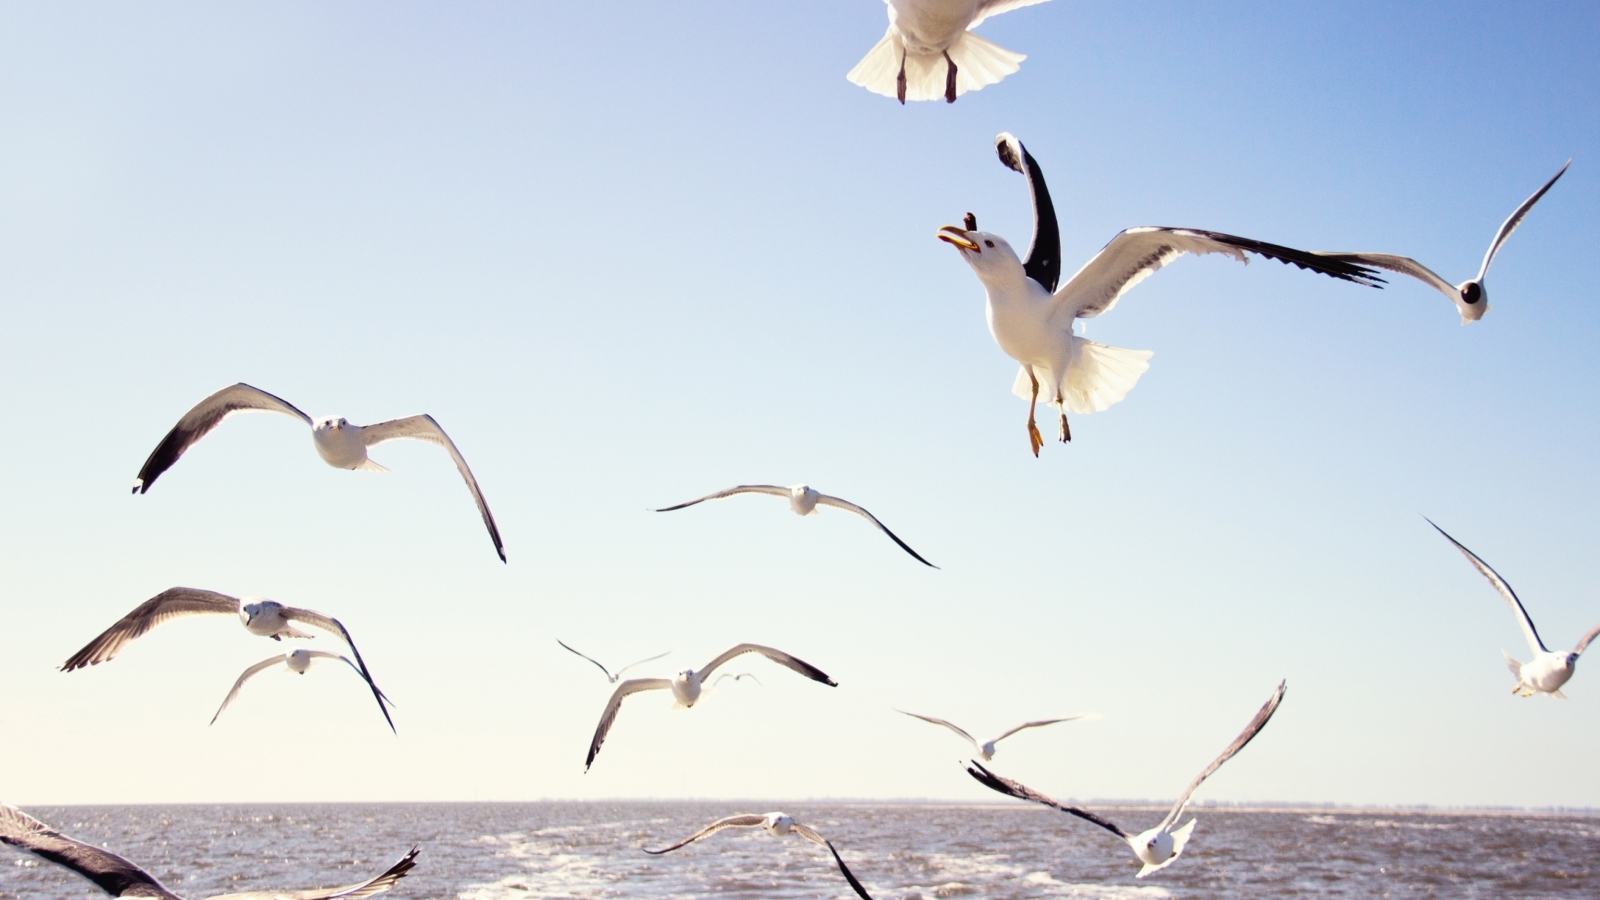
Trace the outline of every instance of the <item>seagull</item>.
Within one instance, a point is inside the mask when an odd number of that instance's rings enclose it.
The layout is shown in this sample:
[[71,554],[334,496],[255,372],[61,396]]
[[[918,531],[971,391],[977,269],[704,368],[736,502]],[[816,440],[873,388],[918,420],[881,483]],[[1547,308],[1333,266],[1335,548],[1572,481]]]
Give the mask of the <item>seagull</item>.
[[1600,625],[1591,628],[1571,652],[1552,652],[1545,647],[1524,607],[1510,586],[1490,566],[1430,520],[1426,520],[1462,553],[1476,570],[1485,577],[1507,602],[1520,625],[1533,657],[1528,663],[1521,663],[1502,650],[1506,664],[1518,681],[1511,692],[1526,697],[1544,693],[1560,699],[1567,699],[1559,689],[1573,676],[1576,661],[1593,639],[1600,634]]
[[1490,265],[1501,246],[1516,229],[1529,211],[1566,171],[1572,160],[1570,158],[1560,171],[1529,197],[1504,221],[1495,235],[1484,257],[1476,277],[1459,285],[1452,285],[1416,260],[1402,256],[1378,253],[1319,253],[1326,258],[1380,268],[1415,278],[1440,292],[1456,306],[1463,325],[1480,319],[1489,309],[1486,290],[1483,283]]
[[[104,849],[65,836],[36,819],[9,805],[0,804],[0,841],[40,857],[78,874],[112,897],[149,898],[156,900],[184,900],[163,886],[152,876],[124,858]],[[341,887],[293,891],[253,891],[212,896],[206,900],[358,900],[388,891],[414,868],[418,849],[414,847],[388,870],[364,882]]]
[[1275,692],[1237,738],[1197,777],[1193,780],[1159,825],[1136,835],[1130,834],[1114,823],[1082,808],[1062,804],[1017,782],[994,774],[979,763],[972,761],[967,771],[979,782],[1000,793],[1048,806],[1083,819],[1109,831],[1127,843],[1143,866],[1136,877],[1142,878],[1171,864],[1182,852],[1196,822],[1193,817],[1180,828],[1174,828],[1196,788],[1225,762],[1238,752],[1264,727],[1282,701],[1286,684],[1281,682]]
[[1058,290],[1061,262],[1059,227],[1040,166],[1019,141],[1007,132],[996,137],[996,149],[1002,164],[1026,176],[1033,199],[1035,234],[1026,261],[999,235],[978,231],[975,217],[968,212],[964,228],[948,225],[938,230],[937,237],[955,246],[983,284],[987,294],[987,318],[992,335],[1002,350],[1022,365],[1012,392],[1031,402],[1027,426],[1032,453],[1037,457],[1043,443],[1034,419],[1034,409],[1040,398],[1060,410],[1059,441],[1071,441],[1066,413],[1086,414],[1104,410],[1122,399],[1147,369],[1151,352],[1118,348],[1090,341],[1073,333],[1074,321],[1098,316],[1110,310],[1124,293],[1181,255],[1221,253],[1245,263],[1251,253],[1343,280],[1376,288],[1382,281],[1371,267],[1228,234],[1189,228],[1137,227],[1122,231]]
[[635,662],[625,666],[613,673],[596,660],[576,650],[558,639],[558,644],[570,652],[594,664],[606,675],[609,683],[614,684],[619,680],[621,674],[631,668],[663,657],[670,654],[670,651]]
[[941,96],[952,104],[960,94],[994,84],[1017,71],[1025,56],[1008,51],[970,32],[989,17],[1046,0],[886,0],[889,25],[885,35],[846,76],[849,81],[880,95],[896,97],[902,105],[908,100],[933,100]]
[[653,690],[670,690],[675,700],[675,707],[692,708],[701,697],[704,683],[714,670],[736,657],[749,653],[757,653],[810,679],[836,688],[837,683],[824,672],[798,658],[773,648],[751,643],[740,643],[715,658],[700,670],[686,669],[673,678],[630,679],[622,682],[613,693],[606,706],[594,733],[585,764],[585,772],[592,765],[619,711],[623,699],[637,692]]
[[321,459],[335,468],[379,472],[389,470],[369,458],[366,449],[385,441],[405,438],[429,442],[447,449],[471,493],[502,563],[506,558],[498,529],[473,475],[454,443],[430,415],[418,415],[364,426],[356,425],[341,417],[324,417],[315,420],[283,399],[244,383],[239,383],[213,393],[187,412],[154,450],[141,469],[132,489],[135,494],[146,493],[161,474],[174,465],[184,452],[233,413],[252,410],[275,412],[298,418],[311,428],[315,447]]
[[990,740],[980,743],[967,732],[949,721],[902,710],[896,710],[904,714],[934,724],[948,728],[972,744],[983,760],[988,761],[992,760],[998,742],[1026,729],[1081,719],[1084,715],[1026,722],[1009,730]]
[[300,622],[338,636],[353,653],[360,673],[370,686],[392,730],[394,726],[382,696],[348,631],[339,620],[312,610],[290,607],[274,601],[258,598],[238,598],[212,591],[185,587],[174,587],[162,592],[138,606],[63,663],[60,669],[68,672],[112,660],[127,642],[145,634],[158,625],[176,618],[206,614],[235,614],[250,633],[280,641],[285,637],[310,639],[312,635],[295,628],[291,623]]
[[741,485],[713,493],[688,502],[654,510],[658,512],[674,511],[692,506],[703,502],[741,494],[764,494],[787,498],[791,511],[802,516],[816,514],[816,507],[820,505],[842,509],[856,514],[868,520],[906,552],[918,561],[929,567],[938,568],[926,560],[891,531],[866,509],[843,499],[821,493],[807,485],[801,484],[787,487],[772,485]]
[[335,659],[344,661],[368,683],[393,730],[394,726],[384,705],[389,702],[387,697],[371,682],[351,660],[341,655],[324,651],[297,649],[287,653],[270,657],[247,668],[239,677],[209,724],[214,724],[218,717],[238,695],[243,685],[256,674],[280,664],[297,674],[303,675],[308,671],[314,661],[320,659]]
[[835,860],[840,871],[857,895],[866,900],[873,900],[865,889],[848,868],[833,845],[816,831],[781,812],[772,812],[764,815],[752,814],[730,816],[717,820],[689,837],[670,846],[658,850],[644,849],[647,854],[659,855],[674,851],[711,834],[729,828],[761,828],[779,837],[794,834],[828,849]]

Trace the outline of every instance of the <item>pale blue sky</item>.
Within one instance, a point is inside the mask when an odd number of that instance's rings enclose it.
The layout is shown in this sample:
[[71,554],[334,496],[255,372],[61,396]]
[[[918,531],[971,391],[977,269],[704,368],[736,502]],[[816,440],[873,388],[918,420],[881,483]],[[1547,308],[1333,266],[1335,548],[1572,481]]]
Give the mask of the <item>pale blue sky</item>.
[[[991,799],[956,768],[957,740],[889,710],[898,705],[992,732],[1029,717],[1095,710],[1106,718],[1017,737],[997,759],[1003,771],[1059,796],[1162,799],[1178,791],[1286,677],[1287,701],[1262,738],[1206,785],[1204,799],[1600,806],[1600,662],[1581,663],[1567,702],[1513,699],[1499,652],[1527,653],[1501,600],[1418,515],[1428,513],[1517,586],[1547,640],[1567,647],[1600,617],[1596,429],[1600,29],[1585,4],[1044,4],[986,22],[983,35],[1029,57],[1017,75],[955,103],[900,107],[843,79],[885,28],[880,2],[809,2],[13,5],[0,8],[0,379],[13,428],[0,453],[10,483],[0,529],[1,795],[15,802],[841,796]],[[1025,186],[991,151],[998,130],[1017,133],[1046,169],[1070,273],[1124,226],[1200,226],[1308,248],[1404,252],[1457,281],[1470,277],[1499,221],[1570,156],[1575,163],[1502,252],[1488,282],[1492,313],[1464,328],[1445,299],[1409,280],[1372,292],[1263,262],[1181,259],[1089,328],[1095,340],[1155,352],[1151,370],[1121,405],[1074,421],[1075,443],[1028,455],[1011,364],[986,333],[981,285],[934,230],[967,212],[1022,246],[1031,221]],[[347,671],[259,679],[213,728],[205,724],[238,671],[278,648],[220,619],[166,625],[100,668],[65,676],[52,668],[135,604],[176,583],[271,598],[341,616],[397,707],[395,739]],[[328,469],[295,423],[271,415],[230,419],[142,498],[127,495],[140,462],[182,412],[212,390],[243,379],[320,414],[369,421],[429,411],[455,436],[498,516],[511,564],[497,563],[456,474],[434,447],[387,445],[373,455],[395,471],[383,477]],[[581,760],[608,686],[555,638],[617,663],[670,648],[660,672],[699,664],[741,639],[781,645],[838,678],[834,691],[752,662],[765,687],[739,684],[678,715],[659,696],[631,700],[591,774]],[[801,520],[757,497],[656,516],[645,509],[747,481],[806,482],[864,503],[935,564],[928,571],[848,515]]]

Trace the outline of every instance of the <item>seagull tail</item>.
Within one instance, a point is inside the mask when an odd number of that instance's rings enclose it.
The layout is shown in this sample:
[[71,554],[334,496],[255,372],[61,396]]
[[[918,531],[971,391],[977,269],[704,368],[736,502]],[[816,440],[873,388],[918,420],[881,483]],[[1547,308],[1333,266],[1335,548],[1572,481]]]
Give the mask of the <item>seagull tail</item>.
[[376,472],[380,473],[392,471],[390,469],[368,458],[353,468],[357,471]]
[[897,97],[897,82],[903,51],[903,45],[891,27],[884,36],[846,76],[849,81],[874,93],[893,98]]
[[[969,31],[963,33],[947,52],[957,67],[957,95],[977,90],[1000,81],[1017,71],[1026,56],[1010,51]],[[938,97],[943,98],[944,65],[934,66],[939,78]]]
[[1522,663],[1516,660],[1503,650],[1502,654],[1508,669],[1518,680],[1520,685],[1522,674]]
[[[1114,347],[1075,337],[1073,360],[1062,375],[1046,370],[1039,377],[1039,399],[1056,406],[1053,386],[1059,383],[1066,413],[1085,414],[1102,411],[1122,400],[1148,369],[1152,352]],[[1013,387],[1013,394],[1028,400],[1033,394],[1028,369],[1025,365],[1020,371]]]

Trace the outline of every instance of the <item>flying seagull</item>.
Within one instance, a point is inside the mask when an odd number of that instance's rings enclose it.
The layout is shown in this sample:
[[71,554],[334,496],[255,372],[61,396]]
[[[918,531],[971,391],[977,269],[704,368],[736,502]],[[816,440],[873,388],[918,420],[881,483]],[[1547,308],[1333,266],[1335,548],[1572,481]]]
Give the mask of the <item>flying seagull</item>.
[[1600,625],[1591,628],[1571,652],[1552,652],[1545,647],[1524,607],[1511,587],[1489,565],[1430,520],[1426,520],[1462,553],[1476,570],[1485,577],[1507,602],[1521,627],[1533,657],[1527,664],[1519,662],[1503,651],[1506,664],[1518,681],[1511,691],[1525,697],[1540,693],[1566,700],[1560,688],[1573,676],[1576,662],[1589,644],[1600,632]]
[[1281,682],[1275,692],[1237,738],[1198,776],[1192,781],[1159,825],[1134,836],[1114,823],[1087,810],[1062,804],[1015,781],[994,774],[979,763],[972,761],[967,771],[978,781],[996,791],[1021,799],[1041,804],[1081,818],[1109,831],[1127,843],[1143,866],[1136,877],[1142,878],[1171,864],[1182,852],[1196,822],[1193,817],[1181,827],[1174,828],[1193,793],[1205,779],[1245,746],[1266,724],[1282,700],[1286,684]]
[[1125,292],[1184,254],[1224,254],[1245,263],[1251,253],[1355,284],[1377,287],[1382,281],[1371,268],[1340,259],[1217,232],[1186,228],[1136,227],[1122,231],[1058,290],[1061,266],[1059,227],[1040,166],[1016,138],[1003,132],[995,140],[1001,163],[1025,175],[1033,198],[1036,231],[1026,259],[1022,261],[1002,236],[978,231],[975,217],[968,213],[964,228],[947,225],[936,236],[956,247],[983,284],[987,295],[987,318],[992,335],[1002,350],[1022,365],[1012,391],[1031,403],[1027,426],[1032,453],[1037,457],[1043,442],[1033,416],[1040,398],[1060,411],[1058,440],[1071,441],[1066,412],[1086,414],[1105,410],[1123,398],[1147,369],[1150,352],[1107,346],[1073,334],[1074,322],[1108,312]]
[[[160,884],[154,877],[127,860],[109,851],[65,836],[16,808],[0,803],[0,841],[79,874],[111,897],[148,898],[155,900],[184,900]],[[206,900],[358,900],[388,891],[414,868],[418,849],[414,848],[387,870],[365,882],[341,887],[292,891],[253,891],[212,896]]]
[[930,563],[898,537],[865,508],[840,498],[820,493],[807,485],[801,484],[787,487],[772,485],[741,485],[713,493],[688,502],[654,510],[658,512],[674,511],[692,506],[703,502],[741,494],[766,494],[787,499],[791,510],[798,515],[804,516],[816,514],[818,505],[842,509],[856,514],[868,520],[906,552],[918,561],[930,567],[939,568]]
[[558,644],[570,652],[596,665],[606,676],[611,684],[617,683],[621,674],[631,668],[669,655],[670,651],[635,662],[625,666],[613,673],[598,661],[576,650],[558,639]]
[[214,724],[220,715],[238,695],[243,685],[257,674],[269,668],[280,665],[297,674],[303,675],[308,671],[314,661],[320,659],[334,659],[346,662],[372,689],[393,732],[394,726],[384,706],[388,700],[351,660],[338,654],[322,651],[297,649],[287,653],[270,657],[245,669],[236,681],[209,724]]
[[949,721],[902,710],[896,710],[904,714],[934,724],[943,726],[971,743],[982,759],[986,761],[992,760],[998,742],[1026,729],[1085,718],[1083,714],[1068,717],[1026,722],[1009,730],[990,740],[980,743],[967,732]]
[[704,683],[717,668],[737,657],[749,653],[757,653],[810,679],[834,687],[838,684],[825,673],[805,661],[776,649],[751,643],[742,643],[731,648],[715,658],[700,670],[686,669],[673,678],[630,679],[621,683],[612,694],[597,725],[585,763],[585,772],[592,765],[619,711],[623,699],[637,692],[653,690],[670,690],[675,700],[675,707],[692,708],[701,697]]
[[1484,257],[1476,277],[1459,285],[1452,285],[1424,265],[1408,257],[1379,253],[1318,253],[1326,258],[1376,267],[1416,278],[1441,293],[1457,307],[1463,325],[1479,319],[1489,310],[1486,289],[1483,284],[1490,265],[1501,246],[1516,229],[1535,204],[1565,172],[1571,162],[1570,158],[1560,171],[1529,197],[1504,221],[1495,235]]
[[857,895],[866,900],[873,900],[846,865],[833,845],[816,831],[781,812],[772,812],[765,815],[750,814],[725,817],[714,822],[692,835],[670,846],[658,850],[644,849],[647,854],[659,855],[674,851],[707,836],[727,828],[762,828],[775,836],[794,834],[828,849],[832,855],[840,871]]
[[59,669],[67,672],[109,661],[130,641],[145,634],[158,625],[176,618],[208,614],[234,614],[250,633],[280,641],[285,637],[310,639],[312,635],[295,628],[292,623],[298,622],[326,631],[339,637],[354,655],[358,669],[371,688],[392,730],[393,724],[381,694],[348,631],[339,620],[312,610],[290,607],[274,601],[257,598],[238,598],[212,591],[174,586],[141,604],[69,658]]
[[355,425],[340,417],[324,417],[315,420],[285,400],[242,382],[208,396],[183,416],[147,459],[133,485],[134,494],[146,493],[160,475],[176,463],[183,453],[233,413],[254,410],[275,412],[298,418],[310,428],[318,455],[330,466],[344,469],[383,472],[389,470],[370,459],[366,453],[370,447],[392,439],[417,439],[441,446],[449,453],[472,495],[500,559],[506,559],[498,529],[473,475],[454,443],[430,415],[412,416],[365,426]]
[[989,17],[1046,0],[886,0],[889,25],[885,35],[847,75],[847,80],[880,95],[895,97],[903,104],[908,100],[932,100],[941,96],[952,104],[960,94],[994,84],[1017,71],[1025,55],[1013,53],[970,32]]

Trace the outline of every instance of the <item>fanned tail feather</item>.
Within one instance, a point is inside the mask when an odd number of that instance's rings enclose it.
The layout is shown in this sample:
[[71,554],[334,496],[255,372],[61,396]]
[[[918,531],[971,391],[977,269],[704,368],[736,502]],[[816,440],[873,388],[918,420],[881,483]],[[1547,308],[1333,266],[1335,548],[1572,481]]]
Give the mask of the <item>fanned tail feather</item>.
[[892,98],[897,97],[897,83],[902,51],[902,45],[891,28],[884,36],[847,75],[847,80],[872,92]]
[[[968,91],[975,91],[1000,81],[1017,71],[1026,56],[1003,48],[969,31],[964,33],[948,51],[958,68],[957,92],[958,96]],[[938,97],[943,98],[944,66],[938,68],[940,80]]]
[[1509,670],[1518,680],[1520,685],[1522,664],[1513,658],[1507,653],[1502,650],[1502,655]]
[[[1054,386],[1058,377],[1066,411],[1078,415],[1102,411],[1122,400],[1148,369],[1152,352],[1114,347],[1074,337],[1075,350],[1074,359],[1063,377],[1044,369],[1039,378],[1039,399],[1056,407]],[[1013,388],[1014,394],[1025,399],[1032,397],[1032,387],[1028,369],[1025,365],[1020,371]]]
[[[884,36],[846,76],[849,81],[883,96],[897,97],[899,72],[904,58],[907,101],[944,100],[948,67],[943,54],[906,54],[904,45],[891,28]],[[1017,71],[1025,56],[1005,49],[970,32],[963,32],[947,52],[957,67],[957,95],[976,90],[999,81]]]

